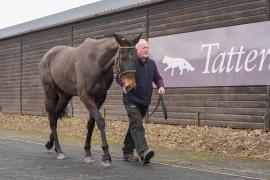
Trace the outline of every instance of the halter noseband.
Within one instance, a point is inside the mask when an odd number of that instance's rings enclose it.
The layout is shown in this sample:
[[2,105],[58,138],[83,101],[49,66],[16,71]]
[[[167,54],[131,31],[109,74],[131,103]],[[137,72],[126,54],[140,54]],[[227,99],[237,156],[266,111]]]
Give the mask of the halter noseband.
[[[116,69],[117,73],[119,73],[121,76],[128,73],[135,73],[136,71],[135,69],[131,70],[128,70],[121,72],[120,65],[120,55],[118,51],[118,56],[115,60]],[[119,45],[119,49],[134,49],[137,47],[133,46],[125,47]]]

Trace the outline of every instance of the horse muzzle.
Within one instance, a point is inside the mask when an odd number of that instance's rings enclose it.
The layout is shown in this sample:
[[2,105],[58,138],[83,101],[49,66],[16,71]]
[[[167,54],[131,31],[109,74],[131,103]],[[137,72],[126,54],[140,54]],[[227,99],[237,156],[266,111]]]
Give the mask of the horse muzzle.
[[123,76],[124,86],[124,90],[126,93],[134,91],[136,88],[135,75],[133,74],[126,74],[124,75]]

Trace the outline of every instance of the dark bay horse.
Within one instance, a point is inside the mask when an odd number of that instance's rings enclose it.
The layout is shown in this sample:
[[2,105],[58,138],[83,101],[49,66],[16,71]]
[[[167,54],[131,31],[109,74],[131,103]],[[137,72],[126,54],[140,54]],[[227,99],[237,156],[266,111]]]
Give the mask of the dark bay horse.
[[79,47],[57,46],[52,48],[45,54],[40,63],[40,79],[45,92],[45,106],[48,113],[48,117],[50,124],[51,132],[49,141],[45,145],[47,149],[51,149],[55,144],[55,150],[57,154],[57,159],[61,159],[65,158],[60,146],[57,133],[57,122],[59,118],[61,118],[68,103],[73,96],[79,96],[81,100],[89,112],[90,115],[87,126],[88,131],[85,143],[85,162],[94,162],[90,149],[91,149],[91,139],[93,130],[96,122],[100,132],[102,143],[102,148],[104,153],[102,157],[102,161],[105,165],[111,165],[111,159],[105,133],[105,122],[99,111],[106,98],[107,92],[113,81],[113,66],[115,65],[116,70],[123,76],[125,90],[130,91],[136,87],[135,79],[135,75],[137,58],[137,54],[135,46],[141,37],[141,34],[133,39],[127,39],[115,34],[113,34],[108,36],[96,39],[92,38],[87,38]]

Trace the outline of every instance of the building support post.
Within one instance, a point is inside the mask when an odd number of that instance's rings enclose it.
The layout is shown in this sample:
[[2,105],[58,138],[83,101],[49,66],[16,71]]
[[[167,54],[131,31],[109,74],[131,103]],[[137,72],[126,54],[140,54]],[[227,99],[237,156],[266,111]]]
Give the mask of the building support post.
[[270,126],[270,121],[269,110],[270,92],[269,93],[270,89],[270,87],[268,84],[266,87],[266,111],[264,117],[264,132],[269,132]]

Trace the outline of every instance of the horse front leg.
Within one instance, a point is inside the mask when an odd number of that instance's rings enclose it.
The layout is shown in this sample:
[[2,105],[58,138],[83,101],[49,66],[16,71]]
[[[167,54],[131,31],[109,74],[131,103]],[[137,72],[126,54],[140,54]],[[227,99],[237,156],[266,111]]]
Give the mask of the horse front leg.
[[93,118],[90,114],[87,126],[87,130],[88,130],[86,139],[85,144],[85,153],[86,153],[84,161],[86,162],[84,163],[94,163],[95,161],[91,153],[91,142],[93,130],[95,125],[95,121],[94,116]]
[[103,117],[101,115],[95,103],[95,98],[91,97],[86,93],[85,92],[81,92],[80,94],[80,98],[88,110],[94,118],[100,131],[101,138],[102,142],[102,148],[104,153],[102,159],[104,166],[110,166],[111,164],[111,157],[109,152],[109,148],[106,137],[105,130],[105,121]]

